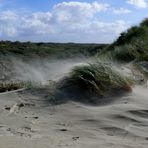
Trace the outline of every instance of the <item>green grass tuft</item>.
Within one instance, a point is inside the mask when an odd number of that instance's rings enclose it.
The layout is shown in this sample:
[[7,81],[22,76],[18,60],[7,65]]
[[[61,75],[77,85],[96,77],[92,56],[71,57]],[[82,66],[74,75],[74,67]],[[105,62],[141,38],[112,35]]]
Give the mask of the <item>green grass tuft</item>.
[[11,91],[20,89],[25,87],[25,84],[22,82],[0,82],[0,93],[3,92]]
[[76,67],[71,71],[70,75],[65,82],[64,87],[75,86],[79,89],[82,94],[86,92],[88,94],[93,94],[99,96],[105,96],[109,93],[119,92],[120,91],[125,92],[129,92],[132,90],[131,85],[132,85],[132,81],[126,77],[122,75],[112,67],[112,66],[105,63],[98,62],[97,64],[91,64],[82,66],[78,66]]

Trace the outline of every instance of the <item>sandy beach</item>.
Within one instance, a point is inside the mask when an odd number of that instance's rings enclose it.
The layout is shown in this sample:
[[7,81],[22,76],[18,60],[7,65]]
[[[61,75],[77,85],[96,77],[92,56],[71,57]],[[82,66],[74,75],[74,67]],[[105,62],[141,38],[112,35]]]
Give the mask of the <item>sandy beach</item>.
[[12,92],[4,93],[0,94],[0,147],[5,148],[24,148],[28,147],[35,148],[59,148],[57,147],[66,148],[83,148],[81,147],[90,148],[147,148],[148,142],[148,108],[147,110],[148,102],[147,87],[141,86],[136,86],[131,94],[115,100],[108,104],[104,103],[99,106],[94,106],[82,104],[75,102],[69,101],[65,103],[57,105],[51,105],[48,99],[48,95],[42,91],[35,91],[23,90]]

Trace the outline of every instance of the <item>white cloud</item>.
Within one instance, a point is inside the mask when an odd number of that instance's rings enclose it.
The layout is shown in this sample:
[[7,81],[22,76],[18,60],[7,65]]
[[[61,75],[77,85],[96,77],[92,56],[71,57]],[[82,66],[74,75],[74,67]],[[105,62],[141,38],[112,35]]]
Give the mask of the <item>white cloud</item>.
[[64,3],[60,3],[54,6],[53,15],[55,19],[56,17],[57,21],[66,21],[64,22],[68,21],[73,22],[78,21],[76,22],[83,21],[86,19],[91,18],[97,13],[102,11],[106,11],[108,9],[109,5],[104,3],[92,2],[94,3],[78,2],[62,2]]
[[[117,20],[113,22],[105,22],[98,19],[99,14],[111,9],[111,7],[107,4],[95,2],[90,3],[82,2],[65,2],[57,4],[53,7],[52,11],[48,12],[38,12],[30,14],[26,14],[22,15],[22,14],[18,12],[6,11],[0,12],[0,35],[1,39],[25,40],[39,41],[72,42],[109,42],[113,40],[118,34],[128,28],[127,23],[122,20]],[[128,10],[120,9],[113,13],[126,13]]]
[[17,27],[16,23],[18,19],[18,17],[16,13],[9,11],[4,11],[0,13],[0,36],[13,36],[17,35]]
[[9,11],[4,11],[0,13],[0,20],[2,21],[6,21],[10,20],[11,21],[15,21],[17,18],[17,14],[15,12]]
[[51,25],[50,23],[52,14],[49,12],[36,12],[38,13],[34,13],[29,16],[26,16],[22,17],[20,21],[21,21],[21,25],[19,27],[20,31],[21,29],[21,34],[24,35],[40,35],[45,34],[52,33],[53,30]]
[[125,8],[121,8],[117,9],[113,8],[113,13],[118,14],[126,14],[131,13],[131,10]]
[[148,6],[146,1],[144,0],[127,0],[127,3],[133,5],[138,8],[147,8],[147,6]]

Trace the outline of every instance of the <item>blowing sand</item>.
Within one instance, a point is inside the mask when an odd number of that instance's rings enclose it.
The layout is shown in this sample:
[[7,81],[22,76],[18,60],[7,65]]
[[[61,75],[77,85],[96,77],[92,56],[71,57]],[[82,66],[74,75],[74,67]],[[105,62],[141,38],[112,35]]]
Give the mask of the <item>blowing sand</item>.
[[64,148],[109,148],[147,148],[148,144],[148,97],[147,88],[142,86],[138,86],[134,88],[133,93],[116,100],[109,104],[105,104],[98,106],[94,106],[86,105],[75,102],[70,101],[66,103],[57,105],[51,105],[48,100],[47,93],[40,91],[30,91],[22,90],[18,92],[4,93],[0,95],[0,147],[3,148]]

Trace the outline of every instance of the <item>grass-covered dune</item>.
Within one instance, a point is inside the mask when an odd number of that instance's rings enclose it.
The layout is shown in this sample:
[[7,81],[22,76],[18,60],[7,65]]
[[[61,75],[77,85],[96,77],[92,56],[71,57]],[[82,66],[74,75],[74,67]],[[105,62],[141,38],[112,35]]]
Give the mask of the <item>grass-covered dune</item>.
[[65,95],[68,95],[68,98],[72,98],[77,100],[78,101],[88,102],[95,103],[99,102],[101,98],[107,97],[116,96],[120,95],[126,92],[131,92],[132,90],[132,80],[131,80],[127,77],[123,75],[112,66],[109,64],[101,62],[99,62],[95,64],[91,64],[80,66],[78,66],[72,69],[72,70],[68,77],[66,77],[59,82],[58,85],[59,90],[63,93],[65,98]]
[[113,58],[111,59],[116,60],[119,62],[130,62],[135,60],[136,61],[148,61],[148,18],[145,19],[145,20],[140,23],[140,25],[136,26],[134,26],[130,28],[126,31],[120,34],[119,38],[114,42],[105,48],[103,52],[101,53],[104,54],[106,57],[108,54],[108,57]]
[[106,47],[99,55],[99,58],[104,58],[106,61],[106,59],[120,63],[130,63],[135,66],[136,70],[138,70],[143,74],[146,79],[148,78],[148,18],[147,18],[141,22],[138,26],[134,26],[130,28],[126,31],[120,34],[119,38],[114,42]]
[[67,43],[39,43],[25,42],[21,42],[15,41],[17,42],[5,41],[0,41],[0,56],[6,56],[8,55],[22,57],[33,57],[33,56],[57,58],[68,58],[80,56],[92,56],[99,52],[105,47],[106,47],[106,44],[85,44]]
[[[108,96],[110,97],[112,96],[121,94],[125,92],[130,92],[132,89],[132,83],[133,83],[130,79],[123,75],[112,66],[103,62],[99,62],[95,64],[92,64],[76,67],[72,70],[69,76],[63,80],[62,80],[60,88],[62,91],[63,89],[66,94],[68,92],[70,95],[70,97],[79,98],[80,101],[83,97],[83,99],[89,101],[96,101],[103,97],[103,98]],[[132,63],[133,66],[134,64],[134,69],[135,70],[131,69],[131,72],[135,71],[139,71],[143,74],[141,79],[141,77],[140,76],[140,80],[145,81],[148,77],[148,19],[145,19],[140,25],[132,27],[125,32],[122,33],[116,41],[109,45],[102,51],[99,54],[98,58],[108,61],[107,60],[113,62],[128,64],[126,63]],[[136,78],[134,81],[138,78],[136,77],[133,72],[133,80],[135,76]],[[137,83],[139,83],[138,80]],[[95,95],[95,100],[94,98]]]

